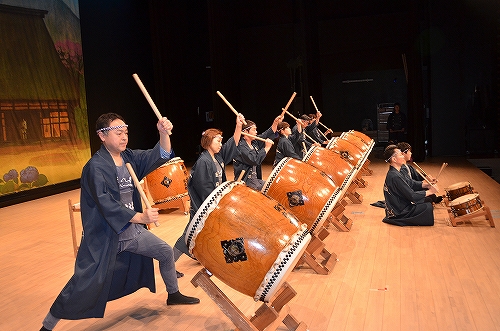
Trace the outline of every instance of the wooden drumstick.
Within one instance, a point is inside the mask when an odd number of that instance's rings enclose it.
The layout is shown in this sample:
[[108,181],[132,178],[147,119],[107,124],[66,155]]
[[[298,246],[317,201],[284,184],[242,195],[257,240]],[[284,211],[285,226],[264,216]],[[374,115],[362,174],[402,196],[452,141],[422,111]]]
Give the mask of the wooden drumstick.
[[238,181],[242,181],[242,179],[245,173],[245,170],[242,170],[237,180]]
[[[245,132],[241,132],[241,134],[246,136],[251,137],[257,140],[259,140],[264,142],[268,141],[266,139],[250,134]],[[271,143],[274,144],[274,142]]]
[[[150,203],[133,169],[130,163],[126,163],[126,166],[134,182],[134,184],[138,190],[141,197],[143,201],[146,206],[146,210],[152,208]],[[159,222],[154,222],[154,223],[157,227],[160,225]]]
[[416,162],[412,162],[413,165],[421,171],[419,171],[423,176],[424,177],[428,177],[428,176],[423,169],[419,166],[418,165]]
[[439,172],[438,173],[436,177],[436,180],[440,175],[441,173],[448,164],[449,163],[443,163],[441,167]]
[[287,104],[283,110],[282,114],[280,115],[283,116],[284,116],[284,112],[288,109],[291,104],[297,93],[295,92],[293,92],[293,93]]
[[[141,90],[158,118],[159,121],[163,118],[161,114],[149,94],[139,77],[135,72],[133,75],[132,75]],[[171,135],[171,130],[167,131],[167,134]]]
[[[221,97],[221,98],[228,106],[234,113],[237,117],[239,114],[236,110],[229,102],[221,93],[220,91],[215,92]],[[243,120],[243,124],[247,124],[245,120]]]
[[[317,143],[317,141],[316,141],[311,137],[305,133],[304,128],[303,128],[302,132],[305,136],[305,137],[310,139],[312,142]],[[296,121],[299,120],[289,112],[287,110],[283,109],[283,112],[287,114],[291,117]]]
[[420,167],[413,162],[414,166],[415,164],[416,166],[415,170],[420,173],[426,182],[438,191],[438,190],[434,185],[434,184],[430,182],[431,181],[427,178],[427,174],[424,172],[423,171]]
[[[310,96],[310,98],[317,112],[319,111],[314,100],[312,96]],[[332,131],[332,130],[327,127],[322,123],[318,121],[318,124],[322,125],[325,129]],[[327,137],[324,134],[325,138]]]

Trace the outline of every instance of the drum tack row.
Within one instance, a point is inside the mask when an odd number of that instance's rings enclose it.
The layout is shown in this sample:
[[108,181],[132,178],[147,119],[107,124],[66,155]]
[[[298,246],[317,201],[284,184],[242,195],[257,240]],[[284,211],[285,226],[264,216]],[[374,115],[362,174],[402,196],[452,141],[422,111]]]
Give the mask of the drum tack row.
[[[312,146],[302,160],[285,158],[274,168],[260,192],[247,187],[242,181],[228,181],[218,186],[203,203],[190,221],[185,239],[190,252],[205,267],[191,280],[195,286],[201,286],[240,330],[256,330],[273,322],[269,316],[279,316],[279,311],[272,313],[261,313],[263,311],[280,309],[296,294],[286,282],[287,275],[296,267],[306,264],[319,274],[329,274],[336,262],[338,257],[326,249],[323,241],[329,234],[328,226],[332,225],[341,231],[349,231],[353,223],[343,212],[348,199],[353,203],[362,203],[362,197],[356,190],[367,185],[362,176],[371,174],[368,157],[375,142],[363,133],[351,130],[331,139],[326,147]],[[187,189],[188,172],[180,158],[174,158],[146,177],[146,186],[157,208],[181,208],[187,213],[188,194]],[[235,290],[264,303],[257,314],[249,321],[209,279],[212,274]],[[288,314],[282,321],[292,330],[306,330],[305,326]]]
[[484,202],[476,191],[475,191],[470,182],[459,182],[445,188],[446,195],[444,201],[448,207],[448,212],[452,225],[455,226],[459,223],[463,222],[467,220],[481,216],[485,216],[489,222],[491,227],[495,227],[494,221],[489,207]]

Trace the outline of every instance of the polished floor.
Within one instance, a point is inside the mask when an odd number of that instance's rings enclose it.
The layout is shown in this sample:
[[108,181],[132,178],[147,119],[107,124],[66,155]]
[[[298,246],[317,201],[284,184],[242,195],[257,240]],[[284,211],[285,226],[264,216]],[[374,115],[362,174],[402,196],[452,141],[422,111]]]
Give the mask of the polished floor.
[[[500,330],[500,233],[498,227],[491,227],[483,216],[471,219],[455,227],[452,226],[445,204],[435,205],[435,225],[431,227],[398,227],[381,223],[385,210],[369,204],[383,199],[382,187],[388,165],[376,157],[370,157],[373,175],[363,177],[369,186],[357,190],[364,200],[357,205],[349,201],[344,214],[354,222],[349,232],[341,232],[332,227],[324,242],[328,250],[337,254],[339,260],[329,274],[321,275],[306,266],[292,272],[287,280],[297,294],[288,304],[289,313],[308,326],[308,330],[367,330],[402,330],[415,331],[448,330],[487,331]],[[0,209],[0,321],[0,330],[38,330],[44,317],[53,301],[73,272],[74,259],[67,202],[69,198],[76,202],[79,198],[79,189]],[[208,330],[212,331],[235,330],[234,324],[200,287],[195,288],[190,281],[202,266],[184,255],[177,263],[177,269],[186,274],[179,281],[182,293],[200,297],[202,304],[191,306],[166,306],[165,301],[167,296],[156,265],[157,294],[143,289],[128,296],[108,303],[104,318],[60,322],[55,330]],[[439,188],[444,195],[445,188],[455,183],[469,181],[491,210],[495,221],[500,227],[500,185],[464,158],[429,159],[418,164],[428,173],[436,176],[443,162],[449,163],[439,178]],[[189,218],[181,210],[160,215],[160,226],[151,230],[172,245],[181,234]],[[212,276],[213,281],[246,316],[251,316],[261,304],[236,291]],[[267,167],[263,170],[266,177],[271,169]],[[277,330],[288,330],[283,323]]]

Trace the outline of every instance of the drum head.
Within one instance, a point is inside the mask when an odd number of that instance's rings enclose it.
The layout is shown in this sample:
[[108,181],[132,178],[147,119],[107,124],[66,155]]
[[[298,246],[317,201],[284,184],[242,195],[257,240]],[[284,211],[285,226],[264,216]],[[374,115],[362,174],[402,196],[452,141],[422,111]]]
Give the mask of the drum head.
[[461,196],[455,199],[451,202],[450,201],[450,206],[457,206],[466,202],[471,201],[475,199],[480,195],[476,193],[474,194],[469,194]]

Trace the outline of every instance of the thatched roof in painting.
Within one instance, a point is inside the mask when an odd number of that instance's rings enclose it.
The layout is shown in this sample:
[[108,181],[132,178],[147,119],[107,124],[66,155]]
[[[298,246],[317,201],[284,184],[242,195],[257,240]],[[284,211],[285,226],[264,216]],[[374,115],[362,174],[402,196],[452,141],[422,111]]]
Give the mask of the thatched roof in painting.
[[43,19],[47,11],[17,7],[5,5],[0,5],[0,100],[22,100],[26,101],[33,100],[77,100],[79,96],[75,81],[71,79],[68,71],[60,60],[51,38],[47,30]]

